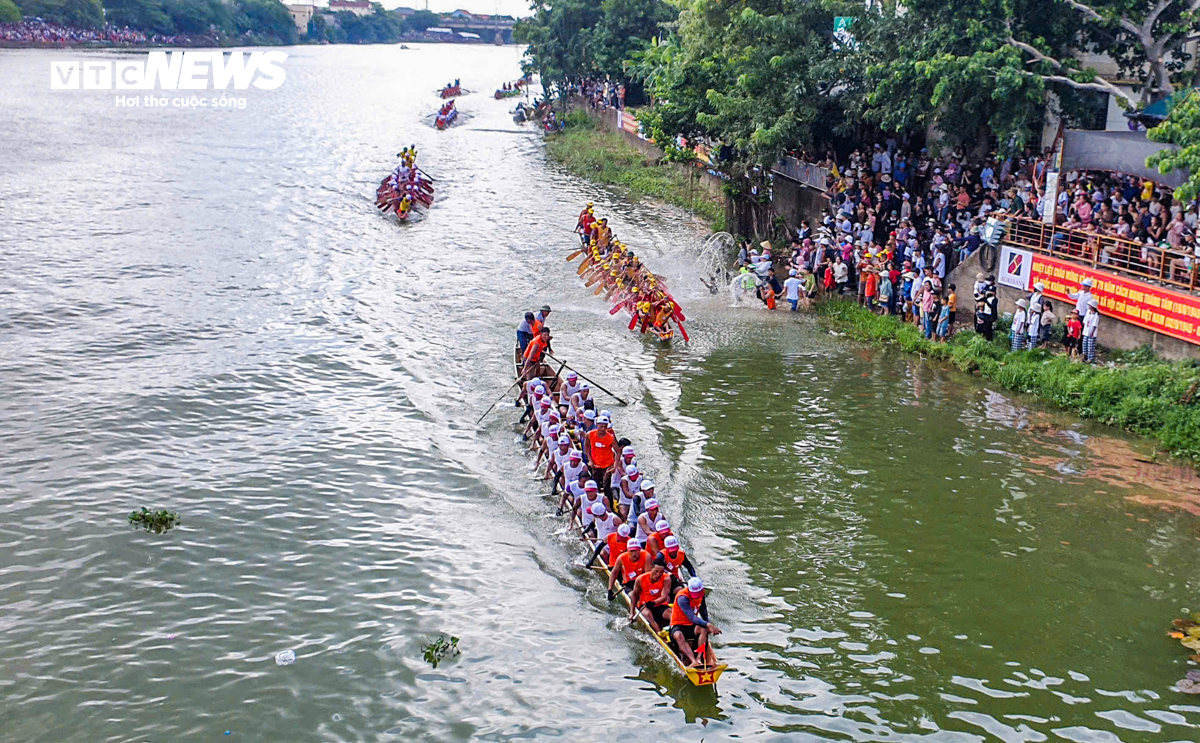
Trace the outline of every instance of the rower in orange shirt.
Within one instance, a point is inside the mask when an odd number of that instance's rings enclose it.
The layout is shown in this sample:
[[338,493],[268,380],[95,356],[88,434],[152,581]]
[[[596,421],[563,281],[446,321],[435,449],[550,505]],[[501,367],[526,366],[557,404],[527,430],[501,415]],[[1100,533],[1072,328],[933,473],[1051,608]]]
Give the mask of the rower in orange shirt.
[[619,578],[622,590],[629,591],[636,579],[650,569],[650,556],[642,548],[642,542],[636,538],[631,538],[627,543],[625,552],[619,556],[614,569],[610,571],[607,599],[613,600],[615,596],[615,587]]
[[666,559],[661,555],[652,561],[650,570],[635,580],[631,594],[631,604],[630,621],[633,621],[640,612],[655,633],[662,632],[669,620],[671,607],[669,584],[670,578],[666,571]]

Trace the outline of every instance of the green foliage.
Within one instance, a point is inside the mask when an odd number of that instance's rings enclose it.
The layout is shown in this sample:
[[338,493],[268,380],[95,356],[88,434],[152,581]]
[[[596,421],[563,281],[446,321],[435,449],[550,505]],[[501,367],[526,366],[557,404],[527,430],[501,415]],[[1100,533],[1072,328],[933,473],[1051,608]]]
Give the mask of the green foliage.
[[1188,171],[1188,180],[1175,191],[1175,197],[1185,202],[1196,198],[1200,190],[1200,96],[1191,93],[1173,107],[1167,120],[1147,133],[1148,138],[1156,142],[1176,145],[1179,149],[1166,149],[1153,154],[1146,161],[1147,167],[1154,168],[1164,174],[1183,169]]
[[20,21],[22,17],[20,9],[10,0],[0,0],[0,23],[14,23]]
[[100,0],[19,0],[16,4],[24,18],[39,17],[45,20],[65,25],[83,28],[100,28],[104,22],[104,12]]
[[432,667],[436,669],[439,663],[448,655],[452,657],[461,654],[458,646],[459,638],[452,636],[448,640],[440,634],[436,639],[428,643],[422,647],[423,656],[425,661],[431,664]]
[[143,527],[147,530],[162,533],[180,524],[180,518],[177,513],[163,509],[153,511],[144,507],[139,510],[130,513],[128,519],[131,524]]
[[338,42],[361,43],[378,43],[396,41],[405,30],[405,24],[396,14],[377,10],[377,12],[360,17],[349,11],[341,11],[336,14],[339,31],[335,37]]
[[711,223],[713,231],[724,230],[724,201],[713,196],[682,166],[656,163],[648,159],[642,152],[625,141],[620,134],[599,127],[586,112],[577,109],[565,116],[566,129],[547,141],[547,151],[552,159],[576,175],[599,183],[619,187],[631,198],[652,197],[688,210]]
[[1124,354],[1124,365],[1095,366],[1072,361],[1063,354],[1053,354],[1041,349],[1012,353],[1007,350],[1007,336],[997,328],[993,343],[970,331],[957,332],[946,344],[926,340],[913,325],[900,322],[894,317],[876,315],[848,301],[832,300],[818,304],[817,312],[828,325],[856,339],[878,343],[894,343],[906,351],[953,364],[962,371],[976,372],[1011,390],[1036,395],[1039,399],[1084,417],[1155,439],[1170,453],[1200,461],[1200,398],[1195,392],[1200,383],[1200,372],[1192,362],[1162,362],[1152,353],[1141,350]]
[[405,25],[407,29],[418,31],[425,31],[427,28],[437,26],[440,22],[440,18],[437,14],[427,10],[423,9],[417,11],[407,18]]
[[[604,0],[599,3],[589,0],[534,0],[532,17],[519,21],[513,35],[518,42],[528,44],[527,56],[549,92],[561,92],[569,80],[591,75],[610,75],[615,80],[627,80],[626,67],[634,52],[649,45],[676,16],[676,7],[662,0]],[[632,104],[639,100],[640,90],[627,90],[627,100]]]
[[249,34],[285,44],[293,44],[297,41],[298,35],[295,25],[286,7],[277,0],[236,0],[234,24],[238,33]]

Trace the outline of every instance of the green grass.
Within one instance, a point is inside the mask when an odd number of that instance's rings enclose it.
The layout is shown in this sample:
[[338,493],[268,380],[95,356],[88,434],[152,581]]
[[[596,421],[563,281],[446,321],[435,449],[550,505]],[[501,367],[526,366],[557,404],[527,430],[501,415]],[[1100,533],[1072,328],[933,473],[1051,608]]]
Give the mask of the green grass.
[[950,363],[961,370],[985,376],[1008,389],[1037,396],[1041,400],[1081,416],[1152,438],[1170,453],[1200,464],[1200,370],[1194,361],[1166,362],[1142,351],[1120,354],[1123,363],[1099,366],[1070,361],[1065,354],[1038,350],[1009,352],[1007,336],[998,329],[992,342],[968,330],[958,332],[946,344],[926,340],[915,327],[888,316],[878,316],[845,300],[829,300],[817,306],[817,313],[828,327],[860,340],[895,345],[907,351]]
[[725,227],[725,207],[723,199],[712,196],[697,179],[695,183],[683,167],[670,164],[659,165],[625,140],[619,133],[601,127],[583,111],[576,109],[565,116],[565,130],[547,139],[548,155],[572,173],[597,183],[616,187],[633,199],[649,197],[683,208],[710,223],[712,231],[723,231]]

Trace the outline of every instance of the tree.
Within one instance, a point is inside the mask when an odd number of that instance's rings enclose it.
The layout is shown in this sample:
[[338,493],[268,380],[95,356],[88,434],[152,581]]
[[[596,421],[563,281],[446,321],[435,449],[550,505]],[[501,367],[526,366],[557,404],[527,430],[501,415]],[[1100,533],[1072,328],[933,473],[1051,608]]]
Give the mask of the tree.
[[601,16],[594,26],[581,32],[585,35],[584,43],[588,52],[588,64],[595,73],[621,79],[627,78],[626,69],[634,52],[645,48],[657,37],[664,25],[677,19],[679,9],[660,0],[604,0],[601,4]]
[[1155,142],[1177,145],[1179,149],[1166,149],[1151,155],[1147,160],[1146,165],[1164,174],[1183,169],[1188,171],[1188,180],[1175,190],[1175,200],[1185,203],[1196,198],[1200,191],[1200,96],[1191,91],[1181,94],[1184,99],[1176,103],[1170,111],[1168,119],[1148,132],[1148,138]]
[[1174,94],[1176,81],[1184,77],[1190,82],[1193,75],[1184,73],[1190,57],[1183,47],[1186,41],[1200,30],[1200,0],[1101,0],[1088,4],[1074,0],[1057,0],[1057,4],[1069,7],[1086,26],[1082,35],[1084,45],[1092,44],[1115,60],[1123,73],[1141,81],[1141,96],[1136,100],[1120,88],[1097,76],[1093,70],[1084,70],[1076,60],[1059,56],[1047,51],[1037,39],[1021,39],[1013,35],[1008,36],[1007,42],[1026,53],[1043,68],[1042,76],[1046,81],[1080,89],[1096,90],[1114,95],[1131,108],[1147,105],[1155,91],[1163,95]]
[[292,44],[296,42],[298,34],[291,16],[286,7],[277,0],[237,0],[235,26],[238,33],[250,33],[267,37],[285,44]]
[[113,25],[135,28],[151,33],[170,34],[175,32],[174,22],[160,0],[105,0],[104,7],[106,20]]
[[415,12],[406,19],[405,23],[408,28],[415,31],[422,32],[431,27],[437,26],[440,22],[440,16],[430,11],[422,9]]
[[104,12],[100,0],[21,0],[17,5],[24,17],[39,17],[52,22],[83,28],[100,28],[104,22]]
[[0,0],[0,22],[5,23],[14,23],[20,21],[22,17],[20,9],[10,0]]

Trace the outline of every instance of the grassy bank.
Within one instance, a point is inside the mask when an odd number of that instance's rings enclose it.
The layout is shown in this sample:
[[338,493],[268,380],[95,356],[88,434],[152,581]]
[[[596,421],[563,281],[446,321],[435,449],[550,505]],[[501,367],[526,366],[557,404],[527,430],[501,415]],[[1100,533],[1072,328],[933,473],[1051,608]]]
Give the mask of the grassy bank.
[[818,305],[817,313],[828,327],[860,340],[895,345],[908,352],[920,354],[949,363],[963,371],[981,374],[1010,390],[1036,395],[1041,400],[1079,415],[1155,439],[1170,453],[1200,463],[1200,368],[1191,360],[1171,363],[1149,358],[1147,354],[1125,354],[1131,361],[1114,365],[1095,366],[1069,361],[1064,354],[1039,350],[1008,352],[1008,338],[998,333],[992,343],[971,331],[960,331],[945,344],[926,340],[913,325],[901,323],[893,317],[878,316],[849,301],[831,300]]
[[566,116],[566,130],[547,139],[547,150],[550,157],[576,175],[601,184],[618,187],[632,198],[651,197],[685,209],[709,222],[713,231],[724,231],[725,209],[723,200],[713,196],[682,167],[670,164],[657,165],[642,152],[624,140],[619,133],[603,128],[584,112],[576,110]]

